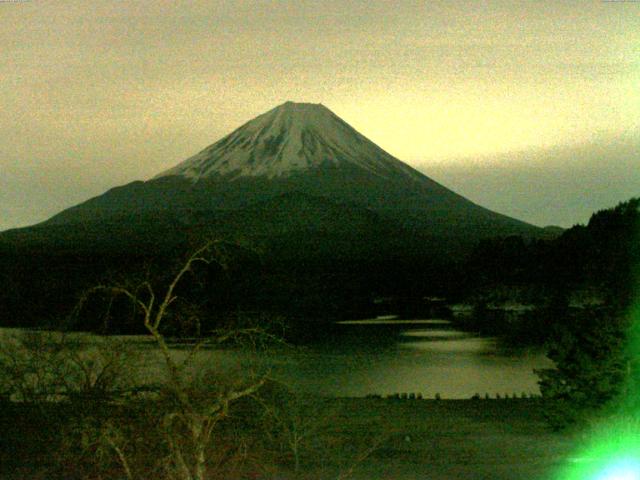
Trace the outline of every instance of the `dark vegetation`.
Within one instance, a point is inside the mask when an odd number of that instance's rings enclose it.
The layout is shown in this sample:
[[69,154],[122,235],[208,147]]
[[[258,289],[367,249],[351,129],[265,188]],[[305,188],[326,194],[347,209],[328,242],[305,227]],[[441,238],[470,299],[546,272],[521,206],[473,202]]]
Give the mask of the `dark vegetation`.
[[[335,402],[296,394],[282,385],[243,373],[242,381],[224,374],[183,377],[184,384],[168,378],[157,378],[154,384],[133,382],[129,379],[142,367],[140,361],[124,355],[118,362],[100,362],[111,348],[124,348],[116,342],[106,342],[93,357],[72,355],[80,351],[66,348],[56,355],[57,364],[50,364],[51,357],[32,350],[3,349],[0,361],[5,369],[9,360],[18,360],[25,371],[11,371],[11,381],[2,375],[3,396],[0,401],[0,478],[93,479],[97,478],[202,480],[209,479],[305,478],[301,471],[314,471],[330,478],[346,478],[347,472],[386,439],[387,431],[379,418],[371,418],[366,431],[345,431],[346,414]],[[74,365],[79,371],[89,370],[100,380],[91,385],[82,382],[88,378],[72,376]],[[39,346],[55,347],[60,341],[46,338]],[[34,385],[32,375],[37,372],[44,375]]]
[[[568,422],[579,418],[582,411],[594,410],[618,397],[636,371],[628,366],[636,364],[625,347],[631,320],[629,314],[640,258],[638,198],[594,214],[587,225],[577,225],[553,239],[529,239],[513,236],[484,240],[465,256],[450,256],[421,253],[417,244],[405,251],[373,243],[374,254],[348,251],[350,237],[344,232],[344,251],[323,246],[323,235],[298,228],[298,235],[284,235],[257,246],[252,242],[220,242],[225,268],[218,263],[197,266],[197,274],[185,279],[177,292],[187,308],[165,322],[163,335],[196,337],[243,319],[285,318],[287,340],[301,342],[321,339],[330,330],[330,321],[391,313],[408,315],[448,315],[432,297],[444,298],[448,303],[465,302],[474,305],[474,315],[453,318],[465,328],[479,332],[506,336],[512,344],[545,344],[558,369],[541,373],[543,395],[556,400],[560,413],[551,415]],[[96,238],[95,244],[65,243],[62,237],[52,244],[32,239],[23,244],[5,236],[0,239],[0,320],[3,326],[48,327],[108,333],[145,333],[139,314],[126,299],[97,295],[81,311],[73,310],[83,292],[96,285],[108,283],[138,284],[147,280],[166,285],[184,253],[202,241],[200,235],[169,228],[169,236],[161,232],[165,226],[150,223],[142,238],[114,230],[114,236],[131,244],[114,248],[108,240]],[[511,302],[532,305],[534,309],[523,312],[505,312],[501,305]]]
[[568,296],[578,290],[592,290],[608,304],[619,305],[627,304],[633,292],[635,268],[640,258],[640,250],[638,244],[639,207],[640,199],[633,199],[614,208],[594,213],[587,225],[577,225],[567,230],[554,240],[525,242],[520,237],[510,237],[482,242],[468,261],[468,277],[474,286],[485,285],[489,290],[498,285],[535,285],[541,294],[552,299]]
[[579,312],[566,309],[560,320],[552,324],[547,344],[548,355],[555,363],[555,369],[538,372],[542,394],[548,399],[548,416],[553,426],[562,427],[612,413],[634,416],[638,413],[639,347],[637,333],[640,319],[633,303],[638,301],[640,273],[640,199],[635,199],[611,209],[595,213],[586,227],[576,227],[561,238],[561,252],[574,263],[573,269],[568,269],[563,277],[572,288],[576,286],[567,272],[578,275],[582,282],[602,295],[601,305],[584,308]]
[[[160,244],[119,252],[113,250],[20,248],[14,244],[2,245],[2,315],[4,326],[51,326],[65,333],[29,333],[4,338],[0,352],[0,464],[7,478],[169,478],[192,480],[214,478],[346,478],[359,471],[373,479],[381,464],[397,478],[427,467],[436,479],[483,473],[496,478],[515,478],[512,466],[529,469],[528,477],[547,474],[560,451],[572,444],[545,431],[542,417],[558,428],[590,418],[612,404],[637,412],[638,354],[629,345],[634,278],[639,259],[640,200],[633,200],[593,215],[588,225],[574,227],[553,240],[527,241],[513,236],[482,242],[469,257],[437,262],[411,254],[368,263],[361,259],[334,264],[318,257],[312,260],[273,258],[235,243],[208,243],[185,258],[188,244]],[[374,315],[402,306],[406,315],[446,313],[442,299],[475,303],[475,314],[467,318],[465,327],[492,334],[508,334],[513,341],[545,342],[556,368],[539,372],[543,399],[456,402],[381,399],[329,400],[301,396],[270,380],[268,371],[241,366],[229,372],[195,363],[202,349],[228,342],[235,347],[259,351],[286,337],[301,341],[328,331],[327,319]],[[113,337],[78,337],[74,329],[104,333],[143,333],[152,339],[149,349],[132,348]],[[133,357],[151,352],[159,357],[163,374],[157,377],[136,376],[136,367],[150,363]],[[534,304],[531,312],[505,315],[496,305],[511,301]],[[542,462],[530,466],[521,454],[537,447]],[[182,350],[169,350],[167,338],[189,337]],[[284,317],[289,334],[283,335],[278,317]],[[488,461],[487,451],[501,452],[500,457]]]
[[[638,199],[593,215],[588,225],[573,227],[554,239],[546,240],[510,236],[482,241],[465,256],[432,253],[435,243],[419,237],[411,248],[389,240],[394,232],[377,231],[368,251],[354,251],[355,242],[346,231],[341,233],[342,243],[335,244],[335,236],[323,237],[322,231],[308,230],[299,226],[279,237],[265,231],[263,241],[230,242],[226,244],[228,264],[224,271],[214,265],[200,271],[202,280],[184,288],[184,294],[201,303],[206,327],[238,312],[258,312],[281,315],[289,319],[294,331],[297,323],[316,323],[388,313],[411,315],[433,314],[433,304],[424,297],[443,297],[449,303],[464,302],[473,304],[481,315],[466,319],[467,327],[489,333],[531,327],[529,333],[544,331],[564,309],[577,303],[600,303],[616,309],[624,308],[632,295],[633,267],[639,256],[636,233]],[[0,321],[3,326],[58,326],[61,318],[67,317],[82,292],[95,284],[126,279],[152,278],[161,281],[184,254],[203,242],[202,232],[180,230],[178,225],[159,225],[151,220],[132,232],[119,231],[115,220],[111,238],[91,237],[91,231],[84,232],[84,241],[51,237],[50,225],[41,239],[31,236],[22,240],[18,231],[0,237]],[[115,305],[106,324],[103,318],[87,316],[73,328],[110,333],[135,332],[135,324]],[[521,321],[491,313],[491,307],[509,302],[535,305],[539,312]],[[378,300],[383,298],[394,311],[384,312]],[[355,236],[367,228],[354,228]],[[327,233],[334,223],[332,219],[326,226]],[[292,203],[304,203],[303,199],[291,199]],[[70,228],[61,226],[60,235]]]
[[[476,250],[468,264],[473,302],[475,306],[474,314],[460,319],[462,326],[483,333],[505,335],[511,343],[532,343],[545,345],[548,357],[554,362],[556,368],[539,371],[541,391],[546,400],[548,421],[557,428],[583,423],[599,415],[607,415],[614,411],[638,412],[638,375],[637,312],[632,307],[639,293],[640,257],[640,199],[636,198],[612,208],[594,213],[587,225],[578,225],[566,231],[555,240],[525,243],[521,238],[513,237],[483,242]],[[520,313],[508,312],[490,307],[510,300],[532,305],[533,309]]]
[[[212,462],[219,469],[208,478],[293,480],[298,479],[413,479],[422,471],[435,480],[448,480],[454,478],[490,478],[498,480],[549,479],[563,457],[571,453],[576,444],[574,436],[553,434],[546,427],[540,402],[528,400],[489,401],[451,400],[408,402],[380,399],[335,399],[330,402],[307,398],[305,407],[313,420],[305,432],[314,432],[313,439],[300,445],[300,471],[296,473],[294,455],[287,445],[285,428],[274,432],[278,424],[267,419],[260,403],[250,400],[237,405],[210,451]],[[127,478],[108,443],[98,444],[95,437],[81,441],[81,431],[74,427],[88,418],[89,406],[80,409],[78,404],[53,404],[44,409],[4,403],[0,412],[0,424],[4,434],[0,440],[0,475],[8,479],[34,479]],[[141,402],[127,408],[92,405],[95,425],[111,428],[115,425],[125,425],[132,441],[127,445],[133,478],[162,478],[162,461],[168,453],[166,441],[158,432],[153,414],[160,406]],[[230,448],[238,439],[240,431],[244,450]]]

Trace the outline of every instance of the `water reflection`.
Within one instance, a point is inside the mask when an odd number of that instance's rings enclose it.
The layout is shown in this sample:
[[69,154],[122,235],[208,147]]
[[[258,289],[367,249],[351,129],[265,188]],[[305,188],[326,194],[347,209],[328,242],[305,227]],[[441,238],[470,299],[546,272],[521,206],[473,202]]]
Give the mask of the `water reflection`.
[[[270,375],[297,389],[319,395],[340,396],[364,396],[370,394],[391,395],[395,393],[421,393],[427,399],[439,394],[444,398],[468,398],[477,393],[481,395],[535,393],[539,392],[533,368],[548,368],[552,363],[538,350],[503,350],[494,338],[476,336],[457,330],[449,323],[441,320],[395,321],[382,322],[378,318],[376,323],[356,323],[342,324],[326,335],[324,340],[300,349],[282,349],[267,354],[261,353],[256,355],[233,349],[203,349],[195,357],[194,372],[204,375],[211,369],[236,372],[238,377],[250,370],[271,371]],[[164,376],[165,368],[160,353],[148,337],[121,338],[135,344],[141,356],[139,367],[132,374],[140,377],[140,381],[156,381]],[[0,329],[0,341],[10,335],[24,333],[20,330]],[[187,356],[187,350],[176,345],[173,349],[179,360]],[[84,335],[84,341],[90,341],[92,337]]]
[[304,390],[319,394],[346,396],[363,396],[368,394],[421,393],[428,398],[439,394],[444,398],[468,398],[475,394],[505,395],[538,393],[537,378],[532,369],[549,367],[551,362],[539,351],[523,351],[513,354],[500,350],[494,338],[480,337],[456,330],[447,322],[442,320],[396,321],[375,319],[371,322],[343,323],[341,329],[330,341],[311,346],[306,352],[291,354],[296,357],[292,363],[280,363],[277,374],[284,380]]

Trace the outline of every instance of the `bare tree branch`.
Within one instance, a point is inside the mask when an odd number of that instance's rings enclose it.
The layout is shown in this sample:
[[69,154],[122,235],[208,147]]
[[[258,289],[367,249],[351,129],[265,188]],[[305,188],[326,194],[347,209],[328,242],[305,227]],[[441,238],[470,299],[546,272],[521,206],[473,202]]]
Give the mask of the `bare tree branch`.
[[[102,292],[116,296],[125,296],[143,315],[143,325],[158,347],[168,374],[167,386],[172,397],[175,410],[165,414],[161,425],[170,453],[171,462],[179,480],[204,480],[206,476],[207,452],[214,429],[219,422],[228,416],[230,405],[241,398],[256,394],[266,381],[266,375],[254,379],[248,384],[236,385],[228,391],[214,396],[209,396],[192,392],[190,383],[192,379],[190,369],[197,354],[207,343],[218,344],[234,339],[243,338],[275,341],[277,336],[267,333],[262,327],[250,327],[225,331],[217,330],[212,332],[212,337],[198,340],[182,361],[178,361],[161,330],[171,307],[178,298],[176,292],[180,283],[188,273],[193,271],[196,264],[202,263],[206,265],[216,262],[225,270],[228,264],[225,255],[218,242],[208,242],[190,255],[171,279],[164,293],[160,295],[148,279],[134,287],[98,285],[88,290],[79,303],[78,310],[92,294]],[[82,370],[87,389],[99,388],[103,378],[109,375],[109,363],[93,378],[95,372]],[[106,439],[118,457],[129,479],[131,474],[123,449],[111,436]]]

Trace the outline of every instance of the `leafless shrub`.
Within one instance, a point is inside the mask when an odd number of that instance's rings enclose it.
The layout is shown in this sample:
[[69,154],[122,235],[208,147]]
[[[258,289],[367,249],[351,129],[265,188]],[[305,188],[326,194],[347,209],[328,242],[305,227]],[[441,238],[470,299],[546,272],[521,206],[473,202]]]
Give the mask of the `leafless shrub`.
[[326,440],[325,435],[327,431],[335,422],[335,409],[329,400],[302,394],[282,384],[273,382],[261,395],[259,401],[262,408],[261,423],[267,444],[273,453],[277,461],[290,463],[296,473],[300,472],[303,464],[320,460],[326,453]]
[[0,387],[5,398],[12,401],[36,403],[80,399],[107,400],[128,393],[133,387],[134,350],[124,342],[107,338],[91,337],[86,335],[41,331],[24,331],[4,336],[0,342]]
[[[230,382],[223,382],[211,375],[212,381],[204,384],[198,383],[193,374],[193,367],[197,354],[209,343],[219,344],[234,338],[257,338],[262,333],[258,327],[247,329],[233,329],[200,338],[180,357],[170,346],[162,331],[171,307],[179,299],[176,293],[179,283],[199,264],[207,265],[215,262],[224,267],[225,258],[216,243],[209,242],[189,256],[165,289],[156,288],[149,280],[134,286],[102,285],[91,288],[83,302],[93,293],[107,293],[128,298],[142,313],[144,327],[154,341],[162,358],[166,376],[160,404],[165,408],[158,409],[158,427],[162,434],[167,453],[164,462],[167,477],[183,480],[203,480],[210,475],[210,450],[214,431],[229,414],[231,404],[245,397],[255,394],[265,383],[265,375],[240,376]],[[124,471],[132,472],[124,451],[124,447],[118,444],[115,437],[107,437],[119,459]]]

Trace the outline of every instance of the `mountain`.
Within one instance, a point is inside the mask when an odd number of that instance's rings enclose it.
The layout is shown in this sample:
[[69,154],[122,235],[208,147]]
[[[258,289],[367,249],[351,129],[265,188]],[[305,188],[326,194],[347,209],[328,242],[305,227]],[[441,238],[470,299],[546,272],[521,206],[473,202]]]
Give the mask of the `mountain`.
[[364,315],[375,296],[396,295],[420,297],[460,286],[462,255],[472,251],[478,242],[488,237],[518,235],[526,237],[547,236],[544,230],[480,207],[393,157],[321,105],[287,102],[252,120],[190,158],[146,181],[136,181],[113,189],[62,212],[35,226],[0,232],[0,282],[8,286],[0,292],[0,320],[9,325],[38,325],[67,314],[84,288],[115,278],[138,278],[142,275],[166,275],[179,256],[210,238],[231,240],[237,265],[225,274],[210,272],[216,282],[210,293],[211,312],[271,310],[302,318]]
[[330,167],[350,165],[368,172],[372,175],[383,178],[402,177],[418,181],[422,178],[419,173],[393,157],[363,136],[321,104],[315,104],[287,102],[257,117],[199,153],[176,166],[159,174],[155,178],[177,175],[189,178],[195,182],[212,177],[223,176],[231,180],[241,177],[252,177],[281,178],[296,173]]
[[[287,102],[248,122],[202,151],[145,182],[138,181],[116,188],[60,213],[36,226],[4,232],[0,237],[4,242],[35,243],[47,242],[61,247],[110,248],[114,246],[132,248],[180,241],[188,232],[231,238],[240,237],[263,244],[266,248],[292,238],[324,237],[326,249],[344,245],[347,238],[367,251],[384,243],[389,251],[458,251],[486,237],[510,235],[538,236],[544,234],[542,229],[485,209],[446,188],[397,159],[363,136],[323,105]],[[352,245],[348,250],[359,250]]]

